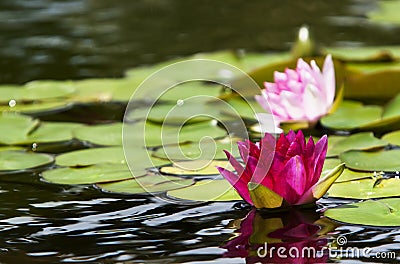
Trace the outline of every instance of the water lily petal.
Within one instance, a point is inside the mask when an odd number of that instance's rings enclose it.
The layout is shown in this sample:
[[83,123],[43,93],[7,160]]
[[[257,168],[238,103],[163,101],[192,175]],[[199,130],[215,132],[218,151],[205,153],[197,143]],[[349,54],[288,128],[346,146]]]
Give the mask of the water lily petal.
[[292,200],[294,199],[289,199],[288,196],[293,197],[298,197],[304,193],[306,186],[306,174],[303,162],[300,156],[297,155],[293,157],[286,163],[284,170],[283,168],[282,173],[282,177],[284,177],[287,184],[289,186],[294,190],[296,195],[292,194],[281,195],[285,198],[290,202],[296,202]]
[[304,113],[308,120],[313,121],[317,119],[326,113],[327,111],[324,101],[322,99],[318,90],[315,85],[309,84],[308,84],[305,89],[303,96],[303,101]]
[[303,153],[304,148],[305,150],[305,141],[304,136],[301,130],[299,130],[293,141],[290,145],[288,150],[286,154],[286,158],[288,159],[297,155],[301,156]]
[[253,204],[252,200],[251,200],[249,192],[247,186],[247,182],[240,178],[239,177],[239,176],[232,172],[221,167],[217,167],[218,170],[223,177],[236,189],[239,194],[244,200],[250,204]]
[[333,57],[329,54],[326,58],[324,62],[323,69],[323,73],[325,84],[326,103],[330,106],[333,102],[335,94],[335,79],[334,66],[332,58]]
[[345,167],[344,162],[333,169],[316,183],[306,191],[298,201],[297,204],[305,204],[310,203],[320,198],[327,192],[330,187],[335,181],[342,173],[344,171]]
[[315,175],[314,170],[315,165],[314,160],[315,145],[314,142],[313,137],[312,139],[311,135],[304,150],[302,158],[303,158],[303,162],[305,167],[307,180],[306,179],[307,185],[306,183],[308,189],[309,188],[316,182],[313,182],[314,176]]
[[244,169],[242,165],[231,155],[228,151],[224,150],[225,153],[228,159],[228,160],[234,168],[240,177],[244,176],[243,175]]
[[288,138],[289,143],[292,143],[294,140],[296,136],[296,133],[292,130],[290,130],[286,136],[287,140]]
[[284,157],[285,157],[289,147],[290,147],[290,143],[286,136],[282,133],[279,137],[277,141],[276,147],[275,151],[280,154]]
[[311,182],[312,185],[316,183],[320,177],[326,156],[328,144],[328,139],[326,135],[325,135],[316,143],[315,147],[314,158],[314,173]]

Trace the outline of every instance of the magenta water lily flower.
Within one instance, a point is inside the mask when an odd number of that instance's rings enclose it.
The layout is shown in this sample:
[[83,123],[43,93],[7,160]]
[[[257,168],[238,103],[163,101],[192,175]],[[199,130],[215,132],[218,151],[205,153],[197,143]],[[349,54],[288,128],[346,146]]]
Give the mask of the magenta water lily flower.
[[331,55],[328,55],[325,60],[322,72],[313,59],[309,65],[302,59],[298,60],[296,69],[286,69],[285,72],[274,72],[274,83],[265,82],[265,89],[262,90],[262,95],[256,95],[256,100],[267,112],[272,113],[277,123],[292,121],[307,121],[312,123],[328,113],[334,101],[335,91],[335,76],[334,67]]
[[234,187],[244,200],[258,208],[273,208],[286,207],[311,203],[322,197],[333,183],[340,175],[344,169],[344,165],[340,165],[327,173],[321,178],[321,174],[327,151],[327,136],[323,136],[315,145],[312,137],[306,142],[303,134],[300,129],[297,133],[290,131],[287,135],[281,134],[277,140],[270,134],[266,133],[259,143],[254,143],[248,140],[244,142],[238,142],[238,146],[240,154],[245,166],[243,167],[241,163],[232,156],[229,152],[225,151],[228,159],[236,171],[236,173],[219,167],[218,170]]

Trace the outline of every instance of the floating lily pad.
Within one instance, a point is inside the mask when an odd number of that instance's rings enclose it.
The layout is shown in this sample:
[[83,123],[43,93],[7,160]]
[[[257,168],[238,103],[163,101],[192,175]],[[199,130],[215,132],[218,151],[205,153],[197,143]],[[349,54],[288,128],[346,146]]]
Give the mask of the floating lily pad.
[[380,173],[374,172],[362,172],[354,171],[349,169],[345,169],[339,177],[335,182],[336,183],[350,181],[364,179],[371,179],[379,175],[380,175]]
[[115,193],[130,194],[155,193],[167,191],[185,187],[193,184],[193,179],[185,179],[177,177],[171,176],[152,175],[148,175],[134,179],[131,179],[117,182],[98,184],[97,185],[102,191]]
[[40,101],[50,99],[61,98],[65,98],[71,96],[75,91],[75,89],[70,81],[63,81],[41,80],[33,81],[26,84],[22,92],[23,93],[22,100],[30,100],[34,101],[38,100]]
[[326,172],[328,172],[336,167],[342,163],[343,162],[339,159],[333,158],[327,158],[324,163],[322,173],[323,175]]
[[225,154],[222,150],[227,150],[235,157],[239,156],[236,143],[237,139],[232,140],[234,141],[226,140],[214,140],[207,138],[201,141],[182,145],[165,146],[158,149],[154,152],[153,156],[164,159],[170,159],[168,160],[178,161],[198,159],[207,160],[220,159],[224,159],[226,158]]
[[372,73],[386,71],[399,71],[400,69],[400,62],[394,61],[392,62],[378,62],[358,63],[349,63],[346,65],[349,70],[359,73]]
[[364,132],[360,133],[354,134],[347,137],[331,136],[329,138],[329,146],[327,155],[328,157],[335,156],[339,155],[340,153],[345,152],[349,150],[365,150],[383,147],[387,145],[387,142],[379,139],[374,136],[372,132]]
[[173,162],[173,164],[169,166],[164,166],[160,168],[160,172],[165,174],[178,175],[215,175],[220,173],[215,167],[223,167],[229,170],[234,170],[233,168],[227,160],[221,161],[223,160],[194,160],[196,161],[191,161]]
[[123,150],[121,147],[109,147],[105,148],[94,148],[74,151],[65,153],[60,155],[56,157],[56,164],[62,166],[78,167],[83,166],[87,166],[96,164],[101,163],[114,163],[125,164],[125,158]]
[[[56,157],[56,164],[62,166],[78,167],[87,166],[104,163],[126,164],[123,148],[121,147],[108,147],[104,148],[96,148],[80,150],[70,152],[60,155]],[[169,164],[171,162],[152,157],[148,157],[147,150],[143,149],[143,153],[137,153],[135,160],[135,168],[132,168],[135,175],[142,175],[146,173],[146,168],[150,168],[163,165]]]
[[108,146],[118,145],[122,145],[122,123],[114,123],[112,124],[97,125],[89,126],[83,126],[78,128],[73,131],[74,137],[82,141],[86,141],[99,145]]
[[390,119],[394,118],[397,120],[399,119],[400,115],[400,93],[394,98],[385,106],[382,116],[383,119]]
[[42,143],[59,142],[72,140],[73,136],[72,131],[77,128],[83,125],[75,123],[57,122],[42,122],[39,127],[28,136],[26,143]]
[[39,121],[26,116],[10,113],[4,113],[0,115],[0,144],[9,145],[18,144],[18,143],[26,141],[29,133],[35,129],[39,125]]
[[133,178],[132,174],[126,164],[100,164],[81,168],[59,168],[43,172],[42,175],[43,179],[51,183],[62,184],[89,184],[103,182],[110,182],[120,180]]
[[207,96],[209,101],[210,98],[217,98],[222,92],[223,88],[220,84],[210,83],[206,83],[198,81],[192,81],[190,82],[186,82],[173,87],[169,89],[159,97],[159,101],[169,101],[175,103],[179,100],[184,100],[188,98],[194,97],[198,97]]
[[42,166],[47,165],[53,162],[54,160],[52,156],[45,154],[32,153],[20,151],[12,150],[7,150],[5,151],[0,151],[0,174],[8,173],[16,171],[26,170],[27,169],[31,169]]
[[193,97],[171,104],[157,104],[152,106],[150,113],[147,107],[136,109],[127,116],[128,120],[148,120],[157,123],[163,123],[175,125],[181,125],[187,122],[191,122],[192,123],[205,121],[213,119],[221,120],[223,117],[220,112],[220,107],[210,100],[214,100],[216,98],[208,97]]
[[378,106],[364,106],[357,102],[343,101],[342,103],[335,112],[329,115],[325,116],[321,118],[321,124],[326,127],[333,129],[340,130],[352,130],[379,120],[381,119],[382,112],[382,108]]
[[[126,128],[125,141],[132,145],[143,147],[152,147],[162,145],[180,143],[178,142],[194,141],[198,140],[206,136],[214,138],[222,137],[226,135],[226,131],[218,126],[216,122],[209,121],[196,124],[187,124],[182,127],[163,125],[163,126],[149,122],[144,125],[143,122],[132,124],[124,124],[129,128]],[[111,146],[122,145],[122,123],[114,123],[112,124],[89,126],[83,126],[74,130],[74,134],[77,139],[93,143],[98,145]]]
[[348,168],[356,170],[365,171],[400,171],[400,149],[394,149],[392,150],[382,151],[376,152],[354,151],[349,151],[341,154],[340,159],[345,163]]
[[58,101],[52,102],[54,101],[47,102],[49,101],[46,101],[42,102],[36,102],[24,104],[17,103],[16,105],[8,105],[0,106],[0,112],[15,112],[25,114],[30,114],[38,116],[39,115],[44,115],[61,112],[71,108],[73,106],[71,103],[63,101]]
[[[182,127],[178,126],[160,125],[149,122],[144,123],[142,122],[125,127],[125,142],[130,141],[131,144],[135,145],[143,144],[144,139],[141,137],[145,137],[145,141],[146,147],[152,147],[171,144],[176,144],[191,141],[197,141],[204,137],[218,138],[223,137],[227,134],[225,130],[217,125],[217,122],[213,121],[207,121],[205,122],[190,124],[186,124]],[[144,131],[141,133],[137,131]]]
[[400,198],[386,198],[388,199],[370,200],[361,202],[342,205],[337,207],[326,210],[324,214],[327,217],[335,220],[341,222],[360,225],[377,226],[384,226],[388,227],[393,226],[400,226]]
[[400,25],[400,19],[398,15],[398,13],[400,9],[400,1],[378,1],[378,9],[369,12],[367,15],[371,21],[380,23],[391,24]]
[[393,145],[395,145],[400,146],[400,130],[396,131],[386,134],[382,137],[382,140],[384,140]]
[[27,83],[24,87],[16,86],[5,86],[0,87],[0,103],[9,103],[12,99],[17,105],[32,101],[42,101],[52,99],[64,98],[72,95],[75,91],[73,87],[70,82],[60,81],[34,81]]
[[349,98],[360,100],[367,100],[373,98],[377,101],[381,101],[388,100],[396,96],[399,92],[399,86],[397,85],[400,81],[400,70],[385,70],[383,71],[378,71],[367,73],[361,73],[350,74],[346,77],[345,84],[344,97]]
[[239,116],[246,119],[255,121],[256,119],[255,114],[258,113],[263,113],[266,111],[254,100],[243,100],[245,99],[238,97],[237,97],[227,100],[227,102],[232,108],[228,107],[230,106],[226,106],[220,111],[224,114],[230,116],[237,117]]
[[378,61],[387,60],[389,56],[395,58],[400,56],[400,48],[397,46],[377,46],[369,47],[363,46],[365,47],[336,47],[324,48],[324,52],[331,55],[336,58],[347,61],[357,61],[361,62],[372,61]]
[[0,104],[9,104],[10,101],[13,100],[17,101],[21,97],[23,89],[22,90],[23,87],[22,86],[14,85],[1,85],[0,88]]
[[365,179],[334,183],[327,193],[329,197],[347,198],[354,199],[366,199],[388,197],[399,196],[399,189],[400,179],[393,178],[385,179],[375,178],[377,179]]
[[116,78],[104,79],[89,79],[77,81],[74,82],[74,86],[76,90],[75,96],[71,98],[71,101],[86,102],[101,102],[118,101],[125,102],[129,101],[132,95],[137,88],[140,84],[147,76],[146,76],[138,80],[124,78],[114,79]]
[[205,180],[196,182],[194,185],[188,187],[168,192],[167,195],[171,197],[176,198],[187,200],[202,201],[235,201],[235,200],[239,201],[243,199],[240,196],[232,186],[225,180]]

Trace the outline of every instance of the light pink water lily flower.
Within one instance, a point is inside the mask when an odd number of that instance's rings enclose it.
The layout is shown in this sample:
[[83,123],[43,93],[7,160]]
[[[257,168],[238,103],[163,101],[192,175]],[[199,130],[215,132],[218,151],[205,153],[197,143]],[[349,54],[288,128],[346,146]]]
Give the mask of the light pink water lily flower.
[[277,140],[270,134],[266,133],[259,143],[254,143],[248,140],[244,142],[238,142],[239,151],[245,167],[228,152],[224,152],[237,173],[218,167],[219,172],[230,182],[244,200],[258,208],[272,208],[287,207],[311,203],[322,197],[333,183],[340,175],[344,168],[343,164],[340,165],[328,172],[321,178],[321,174],[325,159],[327,150],[327,136],[323,136],[315,145],[312,137],[306,142],[301,129],[297,134],[291,130],[287,135],[281,134]]
[[262,90],[262,95],[255,95],[257,101],[267,112],[272,113],[277,123],[292,121],[307,121],[311,123],[315,122],[321,117],[327,114],[333,104],[335,93],[335,76],[334,67],[331,55],[328,55],[325,60],[322,72],[313,59],[308,65],[302,58],[298,60],[296,69],[286,69],[285,72],[274,72],[274,83],[264,82],[265,89]]

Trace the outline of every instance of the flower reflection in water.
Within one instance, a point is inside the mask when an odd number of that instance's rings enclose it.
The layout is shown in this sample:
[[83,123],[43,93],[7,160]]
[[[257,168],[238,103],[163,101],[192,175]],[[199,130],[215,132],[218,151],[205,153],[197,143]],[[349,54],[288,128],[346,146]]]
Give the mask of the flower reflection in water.
[[328,240],[324,235],[338,226],[326,218],[320,218],[319,214],[311,210],[298,211],[293,209],[288,211],[271,214],[265,214],[254,209],[240,222],[240,227],[236,232],[240,234],[221,247],[228,250],[223,256],[232,258],[239,257],[246,258],[246,263],[325,263],[328,259]]

